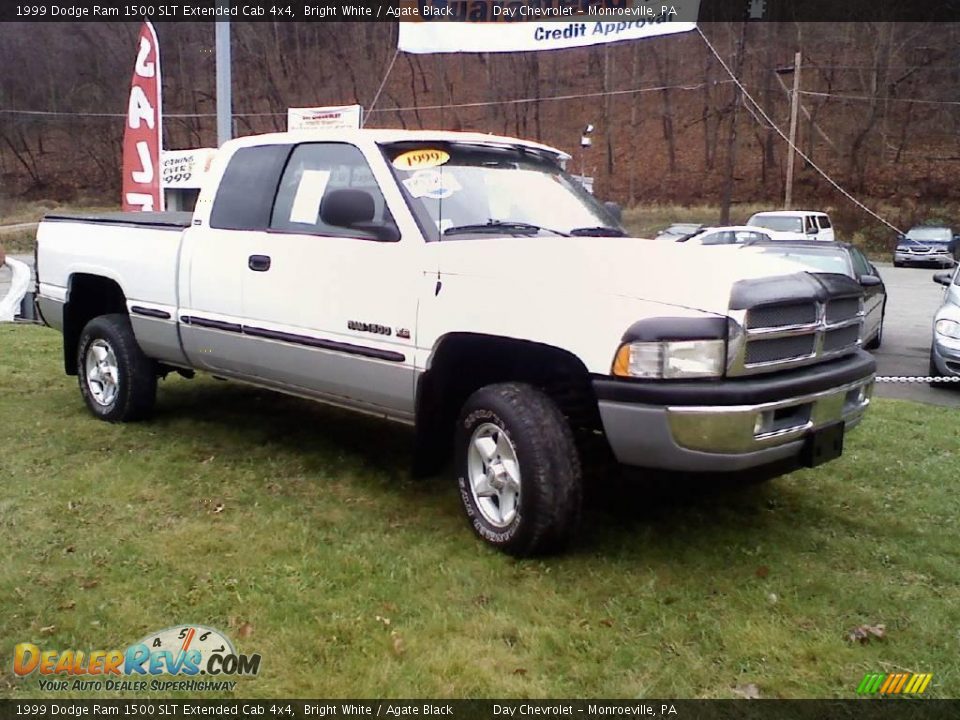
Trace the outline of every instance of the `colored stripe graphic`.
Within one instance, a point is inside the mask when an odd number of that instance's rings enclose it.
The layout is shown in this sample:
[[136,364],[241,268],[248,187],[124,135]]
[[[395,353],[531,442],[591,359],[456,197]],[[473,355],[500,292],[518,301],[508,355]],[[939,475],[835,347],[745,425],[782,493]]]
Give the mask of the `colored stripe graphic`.
[[867,673],[855,691],[859,694],[923,694],[932,679],[932,673]]

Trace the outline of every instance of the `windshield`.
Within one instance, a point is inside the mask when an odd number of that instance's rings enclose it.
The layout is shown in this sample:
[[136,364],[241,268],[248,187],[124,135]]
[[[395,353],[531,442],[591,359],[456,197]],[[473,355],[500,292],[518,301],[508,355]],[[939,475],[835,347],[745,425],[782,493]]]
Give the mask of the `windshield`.
[[927,227],[929,228],[913,228],[908,231],[906,237],[911,240],[933,242],[949,242],[952,238],[951,231],[949,228]]
[[702,225],[693,223],[689,224],[677,223],[679,224],[674,224],[661,231],[657,236],[673,236],[690,235],[696,233],[702,229]]
[[398,143],[386,146],[384,150],[402,190],[428,241],[510,235],[552,234],[559,235],[625,235],[620,225],[594,197],[549,159],[520,149],[450,143]]
[[774,231],[785,232],[796,232],[801,233],[803,230],[801,218],[795,217],[769,216],[752,217],[748,223],[749,225],[763,227]]
[[831,252],[806,252],[796,249],[771,247],[761,249],[766,254],[772,254],[802,265],[807,269],[812,271],[841,274],[853,276],[845,253],[841,251]]

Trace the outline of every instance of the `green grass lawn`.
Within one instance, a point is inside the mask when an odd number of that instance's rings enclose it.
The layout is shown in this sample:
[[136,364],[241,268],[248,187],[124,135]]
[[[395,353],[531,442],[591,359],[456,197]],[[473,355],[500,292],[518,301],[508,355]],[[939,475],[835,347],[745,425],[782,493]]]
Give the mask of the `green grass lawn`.
[[[734,687],[755,683],[763,697],[852,697],[865,672],[933,672],[927,696],[959,696],[960,560],[958,474],[960,467],[960,411],[879,399],[837,462],[759,486],[735,489],[686,484],[603,482],[591,487],[582,538],[570,554],[533,561],[516,561],[484,547],[467,530],[452,479],[410,480],[409,430],[213,379],[163,381],[157,415],[152,422],[114,426],[94,420],[83,407],[74,379],[63,376],[58,335],[47,328],[0,325],[0,537],[0,696],[62,698],[12,674],[12,647],[28,640],[49,649],[122,649],[154,630],[189,622],[222,628],[243,653],[262,654],[261,675],[237,681],[236,697],[735,697]],[[886,625],[886,638],[863,644],[847,641],[849,630],[862,625]]]

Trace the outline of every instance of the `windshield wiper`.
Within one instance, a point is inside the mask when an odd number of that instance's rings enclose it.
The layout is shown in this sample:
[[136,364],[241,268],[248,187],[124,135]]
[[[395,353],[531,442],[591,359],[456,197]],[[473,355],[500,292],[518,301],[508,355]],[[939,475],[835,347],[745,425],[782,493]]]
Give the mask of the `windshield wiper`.
[[585,236],[608,237],[626,237],[628,234],[619,228],[604,226],[597,226],[595,227],[585,227],[572,229],[569,234],[572,236]]
[[450,235],[468,233],[503,232],[526,233],[547,232],[565,237],[569,235],[560,231],[520,221],[495,220],[491,219],[485,224],[468,224],[450,227],[443,231],[443,235]]

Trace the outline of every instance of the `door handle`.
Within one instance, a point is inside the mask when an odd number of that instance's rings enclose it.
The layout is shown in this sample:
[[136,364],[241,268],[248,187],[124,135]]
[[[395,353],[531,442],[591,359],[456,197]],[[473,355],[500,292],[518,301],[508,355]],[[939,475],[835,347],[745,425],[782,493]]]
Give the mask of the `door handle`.
[[251,255],[248,259],[248,266],[250,270],[258,272],[264,272],[270,269],[271,264],[271,260],[270,256],[262,255]]

